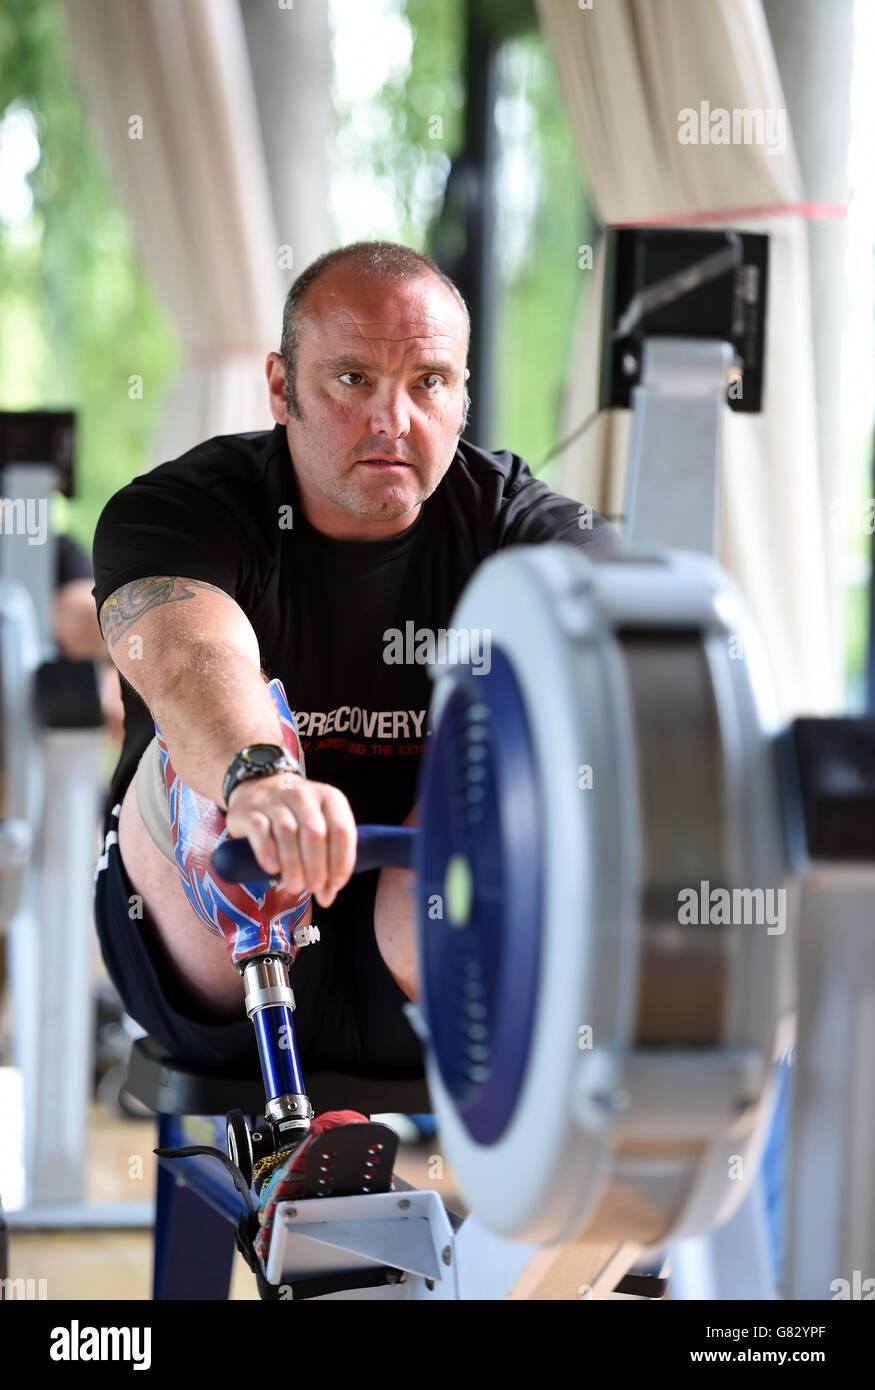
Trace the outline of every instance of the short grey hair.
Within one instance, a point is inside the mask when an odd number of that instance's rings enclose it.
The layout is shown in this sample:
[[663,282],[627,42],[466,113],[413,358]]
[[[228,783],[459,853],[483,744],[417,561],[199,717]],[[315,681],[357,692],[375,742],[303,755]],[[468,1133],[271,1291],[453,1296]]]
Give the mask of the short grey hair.
[[[359,270],[385,279],[409,281],[421,278],[429,272],[436,276],[453,294],[464,314],[468,344],[470,340],[471,321],[467,304],[454,282],[428,257],[400,244],[384,241],[361,241],[324,253],[303,270],[289,289],[284,304],[280,352],[286,371],[285,399],[289,412],[296,418],[300,418],[300,410],[295,390],[295,362],[299,341],[299,311],[306,292],[319,277],[334,265],[350,262]],[[467,420],[471,399],[465,386],[463,431]]]

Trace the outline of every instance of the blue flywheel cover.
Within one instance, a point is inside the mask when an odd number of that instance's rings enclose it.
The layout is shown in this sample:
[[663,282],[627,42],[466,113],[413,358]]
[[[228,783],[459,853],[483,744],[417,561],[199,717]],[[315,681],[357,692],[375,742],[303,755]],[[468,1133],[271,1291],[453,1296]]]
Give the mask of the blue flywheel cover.
[[527,714],[513,669],[502,651],[493,647],[488,674],[460,666],[431,738],[423,771],[418,849],[418,911],[424,1010],[433,1052],[443,1082],[472,1138],[483,1145],[497,1142],[509,1124],[521,1090],[531,1042],[539,973],[543,868],[541,811],[533,745]]

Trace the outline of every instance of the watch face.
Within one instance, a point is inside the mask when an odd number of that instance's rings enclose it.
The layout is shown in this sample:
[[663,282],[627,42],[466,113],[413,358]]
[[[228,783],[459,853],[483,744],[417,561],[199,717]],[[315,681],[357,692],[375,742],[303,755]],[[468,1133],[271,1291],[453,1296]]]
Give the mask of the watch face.
[[273,765],[284,750],[272,745],[251,745],[243,755],[248,764],[255,767],[267,767]]

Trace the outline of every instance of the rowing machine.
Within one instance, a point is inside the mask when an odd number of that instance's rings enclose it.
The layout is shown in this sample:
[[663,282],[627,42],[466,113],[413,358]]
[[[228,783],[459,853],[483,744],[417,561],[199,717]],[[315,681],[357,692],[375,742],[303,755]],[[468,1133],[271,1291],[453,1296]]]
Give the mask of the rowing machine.
[[[791,922],[732,921],[732,894],[751,906],[783,901],[790,869],[774,710],[765,660],[740,596],[708,557],[669,551],[594,563],[567,545],[515,549],[481,565],[453,617],[453,627],[490,632],[491,668],[486,674],[459,666],[437,671],[417,828],[360,827],[357,867],[412,867],[424,996],[408,1011],[426,1047],[428,1081],[443,1146],[466,1202],[489,1237],[534,1249],[548,1242],[610,1241],[638,1249],[707,1231],[733,1214],[753,1178],[771,1114],[770,1082],[779,1016],[790,1004]],[[285,1147],[306,1132],[309,1115],[294,1048],[287,967],[275,959],[247,964],[247,1010],[255,1021],[272,1133],[255,1141]],[[246,841],[225,840],[213,854],[217,875],[251,885],[265,878]],[[272,1281],[303,1270],[292,1249],[274,1241],[267,1275]],[[348,1196],[337,1227],[375,1219],[370,1197]],[[306,1217],[325,1227],[332,1198],[314,1211],[297,1201],[294,1231]],[[433,1294],[442,1270],[406,1270]],[[716,893],[729,899],[729,917],[715,921],[709,907]],[[697,920],[684,920],[679,906],[694,892]],[[239,1159],[246,1143],[238,1127],[230,1146]],[[708,915],[701,921],[702,884],[708,883]]]

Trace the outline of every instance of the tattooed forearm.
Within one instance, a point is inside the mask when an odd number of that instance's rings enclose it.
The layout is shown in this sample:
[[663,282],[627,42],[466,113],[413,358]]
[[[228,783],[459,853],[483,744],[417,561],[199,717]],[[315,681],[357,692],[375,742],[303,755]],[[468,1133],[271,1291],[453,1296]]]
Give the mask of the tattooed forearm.
[[101,607],[99,617],[101,631],[108,646],[112,647],[123,634],[130,623],[137,620],[147,611],[168,603],[196,597],[197,590],[225,591],[204,581],[186,578],[160,576],[139,579],[122,586],[106,599]]

